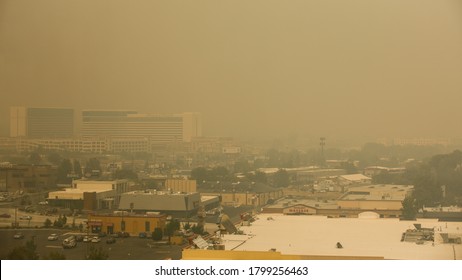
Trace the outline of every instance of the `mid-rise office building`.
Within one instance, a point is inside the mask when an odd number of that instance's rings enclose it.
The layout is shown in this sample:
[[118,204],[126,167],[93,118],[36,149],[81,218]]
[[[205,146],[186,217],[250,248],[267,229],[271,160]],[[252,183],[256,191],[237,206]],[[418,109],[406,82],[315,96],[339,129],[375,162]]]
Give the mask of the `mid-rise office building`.
[[46,138],[69,138],[74,136],[74,110],[65,108],[42,108],[20,107],[10,107],[10,137]]
[[122,111],[86,110],[82,112],[82,137],[115,137],[120,138],[124,137],[131,138],[149,138],[152,144],[160,143],[189,142],[194,137],[201,136],[202,132],[201,121],[201,117],[199,113],[188,113],[169,115],[158,115],[140,114],[135,111]]

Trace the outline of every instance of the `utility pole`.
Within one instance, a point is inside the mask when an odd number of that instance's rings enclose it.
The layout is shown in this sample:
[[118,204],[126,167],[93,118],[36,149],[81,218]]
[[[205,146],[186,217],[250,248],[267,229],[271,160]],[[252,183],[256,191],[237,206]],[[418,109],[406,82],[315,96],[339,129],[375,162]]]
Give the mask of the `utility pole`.
[[324,147],[326,143],[326,138],[324,137],[320,137],[320,141],[321,153],[321,165],[324,166],[325,164]]

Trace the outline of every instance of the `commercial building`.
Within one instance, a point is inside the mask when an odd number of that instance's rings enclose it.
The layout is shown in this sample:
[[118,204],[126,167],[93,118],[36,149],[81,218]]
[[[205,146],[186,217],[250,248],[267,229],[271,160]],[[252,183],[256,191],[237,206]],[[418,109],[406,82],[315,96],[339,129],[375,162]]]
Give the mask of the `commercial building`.
[[156,228],[160,228],[163,232],[165,228],[167,216],[163,214],[150,214],[140,215],[130,214],[129,212],[121,211],[116,211],[112,214],[104,215],[89,215],[87,225],[91,233],[96,233],[103,232],[109,234],[121,232],[125,232],[133,236],[138,236],[139,233],[152,233]]
[[[451,240],[458,240],[462,235],[462,222],[439,222],[435,220],[401,221],[397,219],[375,219],[369,216],[362,218],[330,218],[319,216],[296,216],[277,214],[259,214],[253,222],[238,229],[244,234],[222,235],[217,235],[214,241],[219,242],[220,246],[215,246],[222,250],[210,250],[214,245],[202,250],[183,250],[183,259],[222,259],[226,260],[235,259],[296,259],[300,260],[317,259],[325,260],[334,259],[355,259],[359,260],[374,259],[429,260],[448,260],[461,259],[462,253],[462,244],[450,243]],[[434,229],[434,241],[402,242],[403,233],[416,228],[415,223],[418,227]]]
[[127,180],[102,181],[84,180],[73,180],[71,188],[67,188],[61,191],[49,192],[47,200],[50,205],[64,207],[72,209],[79,209],[91,211],[101,209],[114,209],[118,206],[121,194],[131,190],[132,184]]
[[265,184],[257,183],[242,182],[238,184],[219,183],[215,185],[205,185],[199,188],[199,192],[203,195],[217,196],[221,196],[221,203],[226,206],[238,206],[242,205],[247,206],[253,206],[255,207],[264,205],[283,197],[283,190],[271,187]]
[[402,185],[368,185],[366,186],[352,187],[338,199],[329,201],[325,200],[320,200],[293,198],[283,198],[263,207],[263,213],[277,213],[289,215],[319,215],[331,217],[349,217],[353,218],[365,215],[372,215],[383,218],[399,218],[402,214],[402,203],[406,196],[410,195],[414,186]]
[[176,142],[190,142],[193,137],[197,137],[202,135],[202,130],[201,117],[200,113],[189,113],[166,115],[160,115],[140,114],[136,111],[121,111],[86,110],[82,112],[82,128],[81,135],[85,137],[134,138],[149,138],[152,144],[162,144]]
[[10,164],[6,165],[0,166],[0,191],[6,191],[10,192],[21,191],[27,191],[34,192],[36,189],[41,188],[52,187],[56,185],[56,168],[50,165],[30,165],[26,164],[16,165]]
[[377,213],[385,217],[399,217],[402,213],[402,203],[407,196],[411,194],[413,190],[413,186],[407,185],[368,185],[370,186],[353,187],[349,189],[350,190],[337,200],[339,208],[346,211],[356,209],[362,212],[369,211]]
[[39,108],[17,107],[10,107],[10,137],[46,138],[69,138],[74,136],[74,110],[66,108]]
[[122,194],[120,201],[119,209],[136,213],[159,212],[174,216],[175,217],[191,217],[197,214],[198,211],[201,204],[201,197],[199,193],[166,192],[154,190],[146,190],[144,191],[135,191]]
[[174,192],[183,192],[190,193],[197,192],[197,187],[196,180],[178,179],[167,179],[165,182],[165,189]]

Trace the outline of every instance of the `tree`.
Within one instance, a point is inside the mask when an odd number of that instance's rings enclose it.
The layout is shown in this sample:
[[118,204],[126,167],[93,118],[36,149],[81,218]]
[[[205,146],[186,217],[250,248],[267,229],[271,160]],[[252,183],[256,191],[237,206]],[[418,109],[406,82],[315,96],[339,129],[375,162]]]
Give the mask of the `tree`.
[[169,241],[170,241],[170,237],[173,236],[173,235],[175,231],[180,229],[180,224],[178,220],[177,219],[173,219],[168,223],[167,223],[164,231],[165,235],[167,235],[169,237]]
[[414,220],[416,216],[417,212],[417,207],[415,203],[415,199],[413,197],[409,196],[405,198],[402,203],[403,207],[402,212],[402,217],[406,220]]
[[126,169],[122,169],[120,170],[116,170],[114,174],[114,178],[117,179],[127,179],[136,180],[138,179],[138,175],[132,170]]
[[89,253],[86,257],[85,259],[90,260],[107,260],[109,257],[108,253],[105,251],[104,251],[102,247],[94,248],[96,247],[92,246],[89,249]]
[[99,160],[96,158],[91,158],[86,162],[85,169],[85,175],[89,174],[91,175],[95,172],[101,173],[101,168]]
[[203,167],[196,167],[198,168],[194,168],[191,172],[191,179],[192,179],[196,180],[199,184],[207,180],[207,169]]
[[42,161],[41,155],[37,152],[32,152],[29,157],[29,161],[33,164],[40,164]]
[[55,152],[52,152],[47,155],[47,160],[51,163],[55,165],[59,165],[61,163],[62,159],[62,158],[59,154]]
[[25,245],[16,247],[11,250],[7,255],[7,259],[12,260],[36,260],[40,259],[36,251],[37,246],[35,243],[34,238],[30,239],[32,240],[27,241]]
[[72,182],[72,178],[71,178],[68,176],[71,172],[72,174],[72,165],[70,160],[68,159],[63,159],[57,170],[57,179],[58,183],[68,184]]
[[157,227],[154,230],[153,234],[152,232],[152,239],[156,241],[162,240],[163,236],[162,229]]
[[74,158],[73,165],[73,170],[75,175],[79,177],[77,178],[81,178],[83,174],[82,173],[82,168],[80,162],[81,161],[79,161],[75,159]]
[[281,188],[286,187],[290,184],[290,180],[288,172],[284,169],[279,169],[274,175],[274,186],[278,188]]
[[47,218],[44,223],[44,227],[47,228],[51,227],[52,223],[52,221],[51,220]]
[[193,225],[191,228],[191,229],[194,233],[202,235],[204,232],[204,226],[202,225]]

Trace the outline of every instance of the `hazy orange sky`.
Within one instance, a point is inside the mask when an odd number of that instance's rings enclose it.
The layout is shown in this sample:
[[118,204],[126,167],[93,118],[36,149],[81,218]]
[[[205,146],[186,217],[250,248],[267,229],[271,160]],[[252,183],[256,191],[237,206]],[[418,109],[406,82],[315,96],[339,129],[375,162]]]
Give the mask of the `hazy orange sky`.
[[231,136],[247,138],[274,138],[289,135],[321,135],[329,137],[362,139],[380,137],[462,137],[460,122],[462,118],[462,1],[456,0],[352,0],[284,1],[280,0],[240,1],[192,1],[40,0],[0,0],[0,134],[8,135],[9,106],[18,105],[44,107],[72,107],[78,109],[130,109],[148,113],[176,113],[194,111],[203,113],[203,131],[205,136]]

